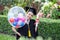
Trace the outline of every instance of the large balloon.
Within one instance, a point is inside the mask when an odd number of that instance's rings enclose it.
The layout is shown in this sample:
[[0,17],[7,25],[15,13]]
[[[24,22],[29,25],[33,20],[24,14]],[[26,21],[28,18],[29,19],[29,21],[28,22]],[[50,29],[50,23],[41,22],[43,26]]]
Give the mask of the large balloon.
[[19,28],[24,26],[25,24],[26,18],[24,17],[26,17],[25,13],[26,13],[24,9],[21,7],[16,6],[14,7],[13,7],[9,10],[8,15],[8,22],[14,27]]

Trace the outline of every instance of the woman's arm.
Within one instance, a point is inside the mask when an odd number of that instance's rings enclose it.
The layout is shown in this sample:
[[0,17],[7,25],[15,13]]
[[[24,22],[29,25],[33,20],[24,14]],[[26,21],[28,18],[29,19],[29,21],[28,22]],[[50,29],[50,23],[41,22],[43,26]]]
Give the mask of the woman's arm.
[[35,32],[36,32],[38,27],[39,21],[39,12],[36,16],[36,18],[35,22],[36,20],[35,25]]
[[36,32],[38,27],[39,21],[39,19],[43,17],[45,15],[41,12],[37,12],[39,13],[36,15],[36,23],[35,21],[36,25],[35,30]]
[[15,27],[12,27],[12,29],[14,32],[20,36],[22,35],[18,32],[17,32]]

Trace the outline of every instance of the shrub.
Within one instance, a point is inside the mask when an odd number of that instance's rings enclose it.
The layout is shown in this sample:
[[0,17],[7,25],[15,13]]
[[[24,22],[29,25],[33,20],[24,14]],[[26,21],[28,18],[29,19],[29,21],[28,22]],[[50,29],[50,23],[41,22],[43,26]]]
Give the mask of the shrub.
[[41,9],[45,15],[45,16],[50,13],[51,7],[54,5],[53,2],[45,2],[43,6],[42,5]]
[[9,10],[9,9],[6,5],[5,8],[3,11],[3,15],[7,15]]
[[52,11],[52,13],[51,18],[55,19],[59,19],[60,17],[60,11],[58,9],[54,8]]
[[59,23],[60,25],[60,20],[59,19],[57,20],[53,19],[49,19],[43,18],[45,19],[40,19],[39,30],[39,35],[43,36],[45,38],[52,37],[53,39],[51,40],[60,40],[60,32],[59,29],[60,31],[60,27]]
[[[60,40],[60,19],[55,20],[57,19],[53,19],[41,18],[40,21],[38,28],[38,32],[39,36],[43,36],[41,37],[46,38],[51,37],[52,39],[53,40]],[[0,32],[6,33],[9,34],[14,34],[14,33],[11,28],[11,25],[9,24],[6,16],[0,16]],[[35,19],[35,18],[34,17],[34,19]]]
[[13,34],[13,32],[9,23],[6,16],[4,16],[0,15],[0,32],[3,33],[9,34]]

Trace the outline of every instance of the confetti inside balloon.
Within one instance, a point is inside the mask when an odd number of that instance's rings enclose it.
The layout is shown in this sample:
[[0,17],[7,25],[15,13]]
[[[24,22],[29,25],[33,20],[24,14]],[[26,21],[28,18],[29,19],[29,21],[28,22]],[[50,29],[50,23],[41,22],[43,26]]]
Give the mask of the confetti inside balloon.
[[14,7],[13,7],[9,10],[8,15],[8,21],[11,25],[12,26],[18,28],[23,27],[25,24],[26,19],[25,16],[26,18],[25,12],[26,14],[25,10],[21,7],[16,6]]

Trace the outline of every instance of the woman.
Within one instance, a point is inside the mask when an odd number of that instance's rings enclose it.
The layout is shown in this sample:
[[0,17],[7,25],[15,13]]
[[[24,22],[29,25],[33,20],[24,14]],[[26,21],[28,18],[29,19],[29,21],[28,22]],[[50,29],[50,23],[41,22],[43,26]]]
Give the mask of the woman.
[[17,29],[13,27],[12,26],[12,30],[16,33],[16,40],[17,40],[22,36],[28,37],[31,38],[31,37],[36,38],[38,34],[38,33],[37,29],[36,31],[34,30],[38,28],[34,27],[37,25],[35,24],[36,22],[33,18],[32,20],[33,15],[36,15],[36,10],[33,8],[28,8],[28,12],[26,16],[27,16],[27,20],[25,25],[23,25],[25,26]]

